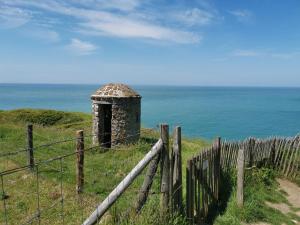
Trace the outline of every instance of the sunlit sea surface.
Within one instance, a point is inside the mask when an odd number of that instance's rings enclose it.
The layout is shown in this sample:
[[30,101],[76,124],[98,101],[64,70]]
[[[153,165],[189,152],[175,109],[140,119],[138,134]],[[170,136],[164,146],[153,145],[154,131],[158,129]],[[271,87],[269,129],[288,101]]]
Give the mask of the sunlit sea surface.
[[[152,86],[133,86],[134,89],[142,95],[142,127],[156,128],[158,124],[164,122],[169,124],[171,128],[177,125],[181,125],[183,135],[187,137],[204,137],[210,139],[219,136],[225,139],[242,139],[249,136],[262,137],[272,136],[276,135],[281,136],[295,136],[300,130],[300,88],[256,88],[234,87],[208,87]],[[44,108],[68,111],[77,111],[91,113],[91,105],[90,96],[100,85],[67,85],[63,84],[59,85],[47,84],[0,84],[0,109],[4,110],[20,108]]]

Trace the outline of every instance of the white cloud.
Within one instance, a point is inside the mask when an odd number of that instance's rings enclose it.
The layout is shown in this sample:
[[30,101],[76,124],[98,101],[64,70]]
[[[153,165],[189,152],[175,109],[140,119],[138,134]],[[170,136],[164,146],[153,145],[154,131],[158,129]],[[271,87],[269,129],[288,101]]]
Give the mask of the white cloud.
[[76,4],[83,5],[87,7],[92,5],[94,8],[103,9],[116,9],[122,11],[131,11],[137,8],[141,3],[141,1],[139,0],[69,0],[72,2]]
[[211,23],[215,16],[214,14],[208,11],[203,10],[198,8],[195,8],[181,12],[175,12],[173,13],[173,17],[180,22],[181,22],[189,26],[202,25],[208,25]]
[[229,11],[230,14],[236,17],[236,19],[240,22],[245,23],[249,23],[253,21],[254,15],[252,12],[246,9],[239,9],[237,10]]
[[86,29],[81,31],[84,33],[87,32],[87,35],[91,30],[94,31],[94,35],[98,35],[101,36],[105,35],[126,38],[141,38],[166,41],[171,41],[179,43],[196,43],[200,41],[201,37],[190,32],[186,32],[167,28],[150,24],[144,23],[139,22],[131,20],[125,20],[119,19],[121,20],[105,21],[92,21],[81,25]]
[[294,58],[298,56],[300,56],[300,52],[288,52],[284,53],[268,51],[264,50],[242,50],[241,49],[233,51],[231,55],[233,56],[240,57],[270,57],[280,59],[286,59],[286,60]]
[[3,28],[14,28],[19,27],[25,24],[30,20],[31,16],[29,12],[17,7],[3,6],[0,5],[0,26]]
[[78,55],[89,55],[93,53],[94,53],[97,48],[96,46],[91,43],[87,42],[74,38],[71,41],[71,42],[67,47],[69,50]]
[[[110,36],[126,38],[139,38],[160,41],[168,41],[178,43],[195,43],[200,42],[202,38],[199,34],[180,28],[174,28],[170,25],[161,25],[161,23],[157,21],[147,20],[147,16],[143,17],[133,17],[131,13],[126,13],[126,12],[117,14],[114,12],[106,11],[102,9],[93,9],[86,7],[79,7],[73,6],[53,0],[45,0],[41,2],[30,0],[3,0],[7,4],[21,6],[29,6],[75,18],[80,21],[73,28],[87,34],[94,34],[104,36]],[[202,18],[200,23],[207,23],[210,17],[204,13],[194,9],[193,11],[189,12],[190,18],[185,20],[189,23],[196,23],[197,18]],[[131,10],[137,7],[138,1],[132,0],[126,0],[122,7],[119,3],[119,8]],[[78,0],[80,4],[91,2],[93,0]],[[106,4],[112,4],[116,6],[116,0],[112,0],[114,1]],[[104,5],[104,0],[103,1],[103,7],[109,7]]]

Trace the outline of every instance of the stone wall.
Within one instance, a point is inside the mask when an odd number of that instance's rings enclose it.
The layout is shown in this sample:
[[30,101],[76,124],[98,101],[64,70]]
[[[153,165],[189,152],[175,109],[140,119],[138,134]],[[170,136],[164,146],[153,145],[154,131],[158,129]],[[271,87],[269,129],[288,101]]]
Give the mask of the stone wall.
[[93,139],[93,143],[97,144],[101,143],[103,135],[102,134],[104,129],[103,126],[103,112],[101,109],[101,104],[96,102],[104,102],[112,104],[111,136],[112,145],[131,143],[136,142],[139,138],[140,129],[141,123],[141,99],[132,97],[130,98],[97,98],[96,101],[93,101],[93,134],[95,135],[95,139]]
[[93,138],[92,136],[93,145],[95,145],[99,144],[98,136],[99,130],[99,114],[98,110],[99,110],[98,104],[95,104],[93,100],[92,105],[92,117],[93,121],[91,122],[93,122],[92,127],[92,132]]
[[103,109],[100,104],[96,103],[93,102],[92,105],[93,123],[92,128],[93,140],[93,144],[96,145],[103,143],[104,136],[102,135],[104,131],[104,119],[102,115],[103,115]]

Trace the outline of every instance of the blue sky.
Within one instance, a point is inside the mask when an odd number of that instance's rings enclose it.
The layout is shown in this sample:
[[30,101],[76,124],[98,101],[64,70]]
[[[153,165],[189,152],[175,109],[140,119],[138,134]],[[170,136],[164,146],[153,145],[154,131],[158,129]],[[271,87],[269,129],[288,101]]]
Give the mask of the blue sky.
[[191,85],[218,86],[300,86],[300,0],[275,1],[271,0],[235,0],[227,1],[195,0],[175,1],[158,0],[18,0],[0,0],[0,83],[92,83],[121,82],[132,84]]

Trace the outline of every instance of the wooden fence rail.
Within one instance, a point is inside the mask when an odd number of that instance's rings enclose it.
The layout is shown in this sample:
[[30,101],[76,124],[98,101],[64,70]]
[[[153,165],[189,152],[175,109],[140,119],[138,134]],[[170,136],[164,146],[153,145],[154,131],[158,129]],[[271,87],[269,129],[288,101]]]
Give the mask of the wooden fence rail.
[[[169,151],[169,126],[165,124],[160,125],[161,131],[161,137],[148,153],[144,157],[132,170],[118,185],[107,197],[106,199],[99,204],[94,212],[84,221],[83,225],[91,225],[97,223],[108,209],[113,205],[148,164],[150,163],[144,179],[144,181],[139,192],[134,206],[133,206],[135,213],[139,213],[146,201],[159,163],[160,161],[161,167],[160,172],[161,177],[160,184],[160,209],[161,215],[160,219],[164,222],[169,218],[169,213],[182,212],[182,175],[181,166],[182,168],[181,159],[181,127],[176,127],[174,131],[173,147],[170,156]],[[80,148],[80,146],[76,148]]]
[[[26,153],[26,157],[27,165],[1,171],[0,176],[0,180],[3,196],[5,196],[4,176],[5,176],[30,169],[33,178],[36,179],[36,186],[37,190],[34,189],[34,196],[37,195],[36,199],[38,207],[36,211],[31,215],[26,216],[26,222],[23,224],[30,224],[35,220],[40,223],[41,217],[46,211],[55,207],[60,203],[60,218],[63,225],[65,222],[65,217],[64,210],[65,198],[70,195],[65,195],[63,182],[64,172],[63,162],[67,160],[73,160],[76,156],[74,169],[76,170],[76,192],[80,201],[76,201],[75,205],[79,203],[83,214],[83,201],[86,181],[85,180],[85,154],[89,152],[96,152],[101,145],[97,146],[85,147],[85,139],[88,137],[93,137],[93,135],[84,136],[84,130],[78,130],[75,137],[71,138],[38,145],[34,145],[33,132],[33,127],[30,123],[27,127],[27,141],[26,148],[1,154],[0,157],[5,157],[22,153]],[[166,124],[161,124],[161,136],[150,150],[129,173],[96,208],[84,222],[84,225],[96,224],[101,218],[143,171],[148,165],[148,169],[144,176],[144,180],[133,204],[128,206],[129,210],[123,213],[127,216],[132,213],[140,213],[147,200],[152,184],[155,180],[155,175],[160,164],[160,210],[161,214],[160,221],[163,225],[169,219],[171,213],[183,213],[182,194],[182,169],[181,146],[181,128],[177,126],[174,130],[173,142],[169,140],[169,126]],[[40,169],[44,165],[50,166],[52,162],[59,162],[60,169],[56,170],[59,174],[60,200],[51,205],[40,207],[40,183],[39,175],[44,171]],[[39,160],[39,158],[34,158],[36,152],[40,149],[46,149],[59,143],[76,143],[76,148],[71,152],[45,160]],[[4,219],[8,224],[8,215],[7,211],[6,198],[3,198],[4,214]],[[172,148],[169,149],[169,143],[172,143]]]
[[[239,205],[242,206],[243,202],[243,172],[245,167],[254,167],[267,166],[275,169],[283,176],[290,178],[296,178],[300,176],[300,135],[292,138],[283,138],[277,137],[265,139],[261,139],[249,138],[244,141],[232,142],[222,142],[219,137],[211,147],[202,151],[197,155],[187,161],[186,170],[186,216],[190,224],[198,224],[205,223],[210,209],[218,205],[220,192],[222,188],[220,179],[222,173],[238,167],[238,189]],[[172,144],[170,149],[169,136],[169,126],[166,124],[161,124],[161,137],[151,149],[144,157],[107,197],[86,220],[83,224],[95,224],[114,203],[130,185],[148,164],[150,164],[145,176],[144,181],[138,194],[136,203],[134,207],[136,213],[139,213],[146,201],[156,172],[159,164],[161,165],[160,172],[160,206],[161,218],[168,219],[168,214],[178,212],[183,213],[182,194],[182,167],[181,144],[181,127],[176,127],[174,131]],[[84,192],[84,153],[87,149],[84,148],[84,138],[83,131],[78,131],[76,138],[76,175],[77,194]],[[27,152],[28,168],[34,171],[35,167],[34,152],[38,147],[33,145],[33,129],[32,125],[27,125],[27,148],[17,152]],[[68,141],[72,141],[75,139],[70,139],[40,146],[47,146]]]
[[83,225],[91,225],[96,224],[99,220],[104,214],[114,203],[118,198],[129,186],[148,164],[161,150],[163,146],[163,142],[160,138],[159,140],[152,148],[144,157],[132,170],[118,185],[106,198],[105,200],[100,203],[92,214],[84,221]]

